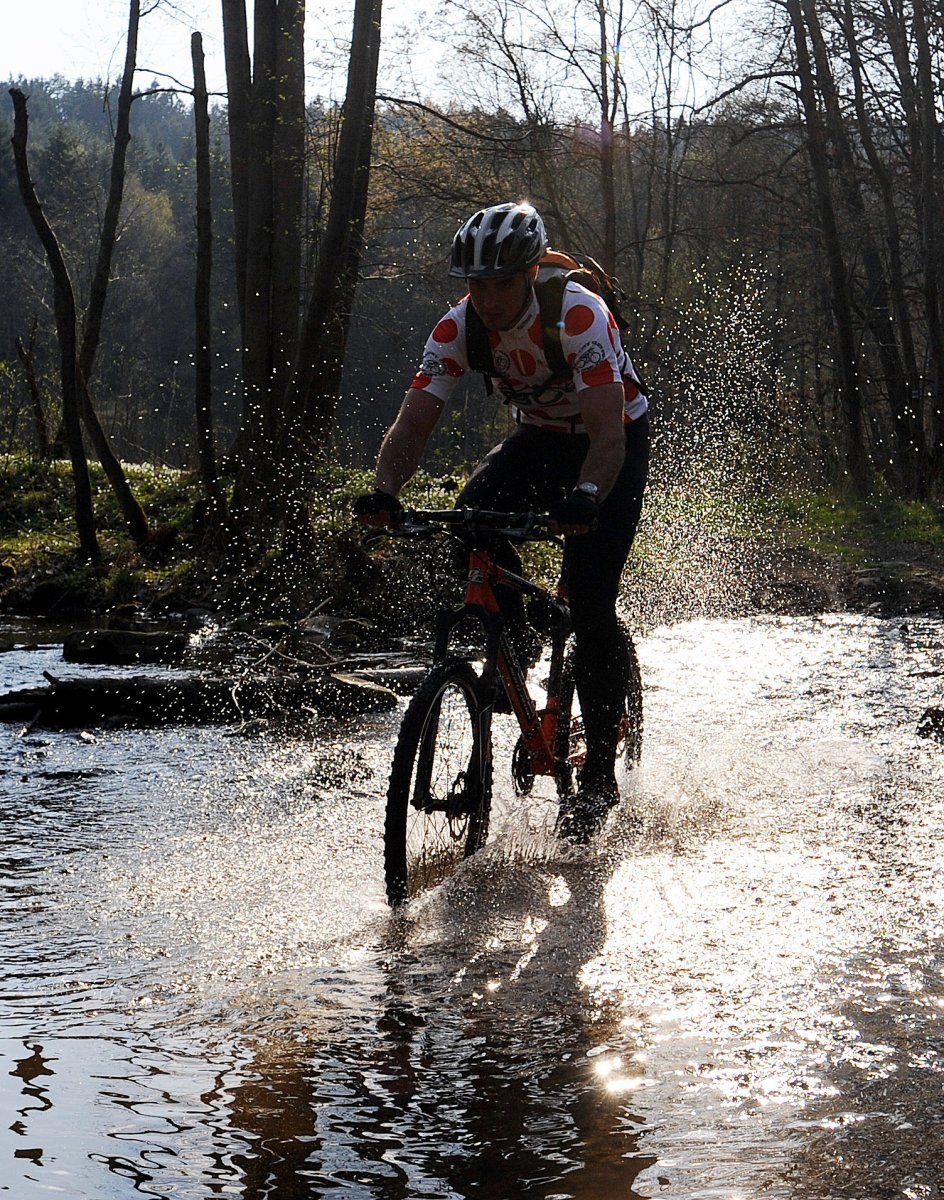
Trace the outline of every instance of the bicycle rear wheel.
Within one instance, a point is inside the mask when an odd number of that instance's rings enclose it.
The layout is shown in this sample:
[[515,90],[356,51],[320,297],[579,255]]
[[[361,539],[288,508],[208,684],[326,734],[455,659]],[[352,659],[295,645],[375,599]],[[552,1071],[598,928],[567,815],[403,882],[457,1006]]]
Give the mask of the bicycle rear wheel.
[[[570,649],[565,658],[562,674],[559,715],[557,731],[556,758],[561,765],[557,777],[557,791],[561,800],[573,795],[576,789],[576,777],[586,757],[586,737],[575,686],[573,654]],[[628,659],[628,678],[624,709],[620,722],[617,749],[617,762],[622,761],[630,769],[637,765],[641,759],[643,739],[643,700],[641,671],[634,643],[626,627],[621,622],[621,630],[625,640]]]
[[394,906],[443,881],[465,858],[479,849],[487,838],[492,779],[490,714],[481,712],[477,677],[466,661],[452,658],[434,666],[410,702],[401,725],[389,781],[385,825],[385,876],[388,901]]

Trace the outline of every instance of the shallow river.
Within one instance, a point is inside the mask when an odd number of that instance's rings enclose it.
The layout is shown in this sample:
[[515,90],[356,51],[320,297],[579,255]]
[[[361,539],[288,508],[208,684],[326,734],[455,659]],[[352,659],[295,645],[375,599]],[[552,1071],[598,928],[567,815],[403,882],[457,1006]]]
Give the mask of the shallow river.
[[[383,904],[379,831],[395,716],[247,740],[217,729],[28,734],[0,725],[2,883],[0,1021],[0,1195],[98,1200],[143,1196],[190,1198],[565,1198],[924,1198],[944,1196],[944,747],[915,735],[924,708],[942,702],[944,624],[831,617],[697,622],[653,631],[638,644],[648,691],[645,758],[599,846],[567,852],[549,836],[554,807],[537,796],[520,805],[499,769],[491,845],[449,885],[395,918]],[[0,657],[0,691],[68,672],[52,648]]]

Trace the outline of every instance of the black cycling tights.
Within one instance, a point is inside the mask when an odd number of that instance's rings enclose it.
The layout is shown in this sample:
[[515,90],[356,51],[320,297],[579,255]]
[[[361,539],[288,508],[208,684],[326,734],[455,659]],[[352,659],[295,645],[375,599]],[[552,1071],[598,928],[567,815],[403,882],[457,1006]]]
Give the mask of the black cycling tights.
[[[648,470],[650,425],[645,415],[626,427],[626,460],[616,483],[601,507],[597,531],[566,539],[563,571],[570,598],[574,629],[576,682],[587,733],[587,760],[580,780],[584,787],[613,782],[617,728],[627,688],[629,666],[616,614],[620,578],[636,532]],[[587,435],[552,432],[522,424],[480,464],[457,499],[458,506],[511,510],[543,511],[573,490],[589,446]],[[498,597],[511,629],[524,624],[524,609],[520,593],[507,591]],[[514,547],[505,544],[496,551],[496,558],[508,569],[519,573],[522,565]]]

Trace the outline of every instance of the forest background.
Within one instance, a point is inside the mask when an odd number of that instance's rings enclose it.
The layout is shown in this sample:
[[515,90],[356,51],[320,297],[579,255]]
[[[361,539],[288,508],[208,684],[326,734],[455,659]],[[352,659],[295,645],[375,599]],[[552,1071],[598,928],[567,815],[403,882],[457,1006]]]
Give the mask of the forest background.
[[[79,386],[118,461],[203,471],[205,554],[244,570],[248,558],[277,551],[304,563],[312,507],[339,465],[366,466],[411,377],[428,331],[457,293],[445,270],[450,239],[461,220],[481,204],[527,197],[545,216],[553,245],[594,255],[623,285],[630,350],[650,389],[659,432],[654,486],[739,497],[825,488],[938,503],[944,492],[944,10],[931,0],[757,0],[749,5],[492,0],[442,4],[439,42],[450,46],[441,78],[388,93],[376,84],[382,2],[357,0],[350,45],[321,47],[348,67],[344,100],[306,93],[301,0],[222,0],[222,15],[246,41],[241,56],[227,43],[227,96],[210,102],[202,197],[198,206],[201,87],[137,75],[129,41],[124,80],[11,79],[28,109],[28,163],[37,196],[62,251],[81,335],[100,303],[96,353],[79,367]],[[16,178],[13,108],[4,113],[0,177],[0,447],[11,461],[51,462],[67,455],[69,398],[54,281]],[[431,448],[426,468],[437,476],[460,473],[503,433],[508,419],[473,381],[460,391]],[[113,214],[123,84],[129,140],[118,212]],[[116,219],[101,299],[102,244],[111,212]],[[155,532],[145,513],[134,539],[142,551]],[[149,15],[131,0],[128,28]],[[260,325],[252,303],[262,294],[267,308]],[[99,552],[94,529],[80,549]],[[276,260],[288,244],[287,276]]]

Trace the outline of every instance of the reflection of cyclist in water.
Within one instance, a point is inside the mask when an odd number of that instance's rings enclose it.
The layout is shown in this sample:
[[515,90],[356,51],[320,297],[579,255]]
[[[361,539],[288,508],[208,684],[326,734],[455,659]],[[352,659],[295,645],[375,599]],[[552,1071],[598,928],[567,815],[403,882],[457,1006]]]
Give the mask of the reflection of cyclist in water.
[[[619,583],[639,519],[648,465],[649,431],[646,397],[640,391],[614,319],[601,297],[570,280],[565,288],[561,312],[561,346],[572,377],[554,380],[543,347],[543,325],[533,284],[548,242],[541,216],[528,204],[503,204],[476,212],[459,230],[453,242],[450,275],[467,281],[470,293],[441,319],[427,341],[421,366],[382,445],[377,462],[374,493],[358,498],[354,514],[367,525],[387,525],[402,508],[396,496],[417,469],[424,449],[457,380],[469,370],[465,321],[470,303],[487,332],[496,372],[494,387],[511,406],[518,426],[478,467],[457,500],[458,506],[550,512],[552,531],[566,535],[564,566],[574,625],[577,687],[586,726],[587,750],[574,811],[584,833],[599,826],[618,797],[615,770],[617,730],[628,682],[628,661],[616,614]],[[512,637],[526,660],[534,644],[519,595],[510,593],[501,599]],[[509,545],[497,557],[514,571],[521,564]]]

